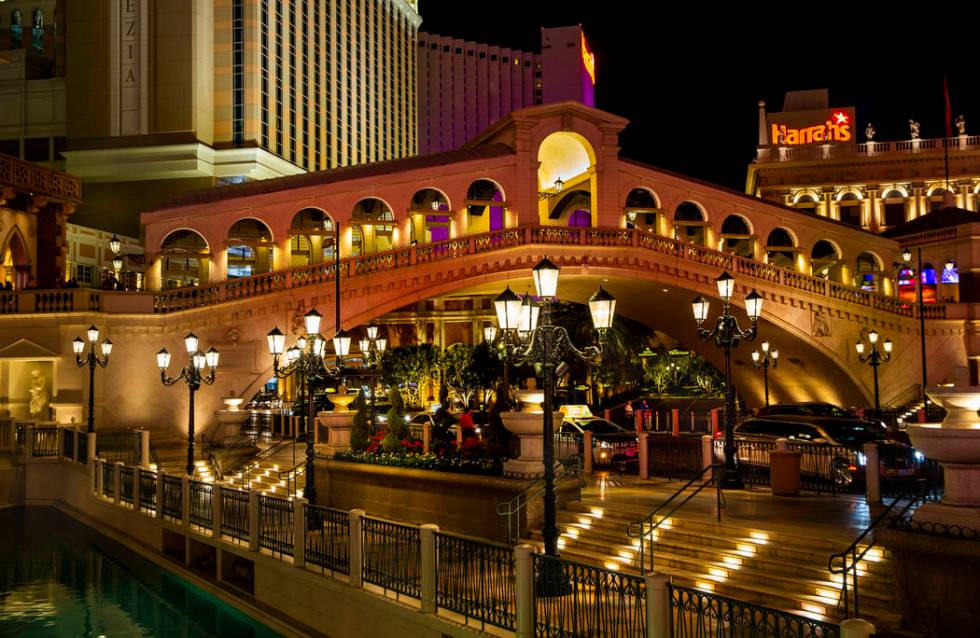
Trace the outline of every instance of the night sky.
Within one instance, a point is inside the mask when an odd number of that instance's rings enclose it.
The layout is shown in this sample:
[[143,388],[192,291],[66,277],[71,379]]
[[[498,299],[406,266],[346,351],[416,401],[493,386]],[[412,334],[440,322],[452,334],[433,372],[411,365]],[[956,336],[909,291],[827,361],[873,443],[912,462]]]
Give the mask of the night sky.
[[757,138],[757,100],[764,99],[770,112],[780,110],[786,90],[830,88],[830,107],[856,106],[858,141],[863,142],[865,124],[870,120],[877,130],[876,141],[908,139],[908,118],[920,121],[922,138],[942,137],[944,125],[943,73],[948,79],[953,116],[965,114],[968,134],[980,134],[980,46],[976,46],[977,15],[940,8],[942,3],[906,10],[893,3],[880,9],[860,9],[865,3],[807,3],[811,10],[787,9],[789,2],[771,6],[737,2],[738,11],[719,11],[712,3],[599,0],[590,3],[541,0],[479,2],[455,0],[420,0],[421,31],[532,51],[540,51],[539,27],[582,23],[597,60],[597,106],[631,120],[621,140],[625,156],[741,190],[745,187],[746,164],[754,157]]

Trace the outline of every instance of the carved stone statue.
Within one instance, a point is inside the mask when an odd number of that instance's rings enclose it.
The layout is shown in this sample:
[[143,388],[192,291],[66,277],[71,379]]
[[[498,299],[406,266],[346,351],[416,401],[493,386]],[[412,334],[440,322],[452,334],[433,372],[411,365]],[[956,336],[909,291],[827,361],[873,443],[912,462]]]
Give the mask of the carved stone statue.
[[41,376],[41,371],[36,369],[31,371],[29,411],[32,417],[38,418],[42,416],[48,404],[48,397],[45,378]]
[[909,119],[909,122],[911,139],[914,140],[920,139],[920,123],[912,119]]
[[871,123],[869,122],[866,127],[865,133],[866,141],[870,142],[873,141],[876,131]]
[[961,114],[956,117],[955,122],[959,136],[966,136],[966,128],[965,119],[964,115]]
[[812,324],[811,335],[814,337],[828,337],[832,336],[828,314],[818,311],[814,311],[812,315]]

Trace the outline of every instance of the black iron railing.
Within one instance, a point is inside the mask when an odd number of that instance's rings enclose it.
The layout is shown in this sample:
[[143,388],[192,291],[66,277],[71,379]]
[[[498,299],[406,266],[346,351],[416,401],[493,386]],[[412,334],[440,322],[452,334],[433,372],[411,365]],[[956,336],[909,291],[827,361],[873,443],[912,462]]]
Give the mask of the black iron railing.
[[99,433],[96,439],[97,451],[98,456],[112,462],[121,462],[128,465],[135,465],[140,463],[140,440],[138,431],[129,431],[125,432]]
[[893,517],[888,526],[891,529],[951,539],[973,541],[980,541],[980,529],[953,524],[949,524],[935,521],[921,520],[914,517],[913,513],[907,511],[901,515]]
[[26,448],[27,434],[27,424],[19,423],[14,424],[14,442],[15,452],[18,454],[23,454]]
[[192,525],[209,530],[213,530],[213,485],[195,481],[191,481],[189,488],[189,518]]
[[516,608],[516,599],[513,549],[506,545],[471,539],[438,531],[435,535],[436,543],[436,600],[438,606],[480,622],[511,630],[515,630]]
[[183,497],[182,480],[177,477],[165,475],[163,489],[163,518],[177,522],[182,521],[183,513]]
[[259,543],[260,547],[271,551],[274,556],[293,555],[294,516],[293,503],[285,499],[269,496],[259,495]]
[[[542,477],[534,480],[520,493],[511,500],[496,504],[497,515],[504,517],[508,535],[508,543],[513,544],[519,540],[522,526],[522,520],[526,521],[529,505],[542,497],[545,491],[545,483]],[[566,458],[560,462],[556,462],[554,477],[556,481],[568,478],[577,478],[580,487],[584,487],[585,483],[582,473],[581,456],[575,455]]]
[[81,464],[88,464],[88,441],[87,434],[80,432],[78,436],[78,462]]
[[349,574],[350,533],[348,512],[329,508],[306,504],[305,509],[307,528],[305,539],[305,554],[306,562],[324,569],[344,574]]
[[362,520],[362,575],[364,581],[381,587],[385,590],[418,598],[421,590],[421,548],[419,528],[383,520],[365,517]]
[[114,482],[115,468],[114,464],[106,462],[102,464],[102,493],[105,498],[113,498],[115,495],[115,486]]
[[702,446],[700,437],[673,436],[662,434],[652,434],[647,438],[648,452],[648,467],[649,475],[671,479],[686,480],[699,476],[703,469]]
[[669,635],[675,638],[741,638],[745,637],[836,638],[840,637],[840,627],[834,624],[771,609],[750,603],[732,599],[701,590],[675,586],[669,585],[671,611],[668,615],[670,627]]
[[139,476],[139,509],[148,512],[155,514],[157,509],[157,474],[148,470],[141,470]]
[[249,493],[231,488],[224,488],[220,490],[221,526],[220,531],[221,535],[226,535],[236,540],[247,543],[249,539]]
[[63,434],[62,449],[62,457],[69,460],[73,460],[74,458],[75,438],[76,432],[70,429],[66,429]]
[[[837,445],[788,442],[786,450],[801,453],[801,489],[819,493],[863,492],[865,488],[864,468],[857,450]],[[747,485],[769,485],[771,481],[770,472],[770,454],[777,449],[775,441],[757,441],[735,440],[736,454],[740,475]],[[723,441],[717,440],[714,448],[716,458],[723,458]]]
[[[536,637],[607,636],[646,638],[646,587],[644,578],[539,554],[533,554],[534,608],[534,629]],[[553,591],[545,591],[544,583],[548,583]]]
[[119,499],[127,504],[133,504],[134,488],[134,474],[132,466],[123,465],[119,467],[120,481],[119,492],[120,490]]
[[55,457],[59,455],[58,440],[58,427],[36,427],[32,429],[32,457]]

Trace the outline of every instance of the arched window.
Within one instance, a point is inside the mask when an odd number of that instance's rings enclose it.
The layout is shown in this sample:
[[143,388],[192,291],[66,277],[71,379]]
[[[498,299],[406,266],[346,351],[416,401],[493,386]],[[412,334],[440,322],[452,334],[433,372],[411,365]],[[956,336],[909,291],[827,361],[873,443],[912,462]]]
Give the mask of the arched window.
[[847,192],[842,195],[838,203],[840,221],[846,224],[857,228],[861,228],[861,202],[859,196],[852,192]]
[[722,250],[726,252],[730,252],[739,256],[750,258],[754,257],[754,240],[747,221],[741,215],[733,214],[726,217],[722,224],[721,230]]
[[657,216],[660,211],[659,203],[651,192],[643,188],[633,188],[627,196],[625,204],[625,212],[628,228],[637,228],[650,232],[657,232]]
[[907,210],[907,204],[906,197],[898,190],[890,190],[883,196],[884,216],[884,224],[889,227],[893,227],[901,224],[906,221]]
[[937,188],[931,192],[928,198],[929,204],[929,211],[934,212],[941,209],[945,206],[945,197],[948,191],[943,188]]
[[692,202],[686,201],[678,205],[675,211],[674,217],[675,227],[675,235],[680,239],[703,245],[706,243],[706,222],[702,211],[700,207]]
[[394,238],[394,217],[392,211],[383,200],[376,198],[366,198],[357,203],[352,213],[352,251],[357,255],[385,251],[393,248]]
[[826,240],[820,240],[814,244],[811,253],[811,269],[814,276],[829,278],[834,275],[839,271],[839,266],[840,256],[835,246],[830,242]]
[[807,211],[815,214],[817,207],[817,199],[809,194],[803,194],[796,199],[793,205],[796,209]]
[[938,287],[937,274],[936,270],[930,262],[923,265],[921,274],[922,298],[923,303],[936,303],[938,300]]
[[914,271],[909,266],[903,266],[899,268],[897,285],[898,291],[898,298],[902,301],[910,304],[917,302],[917,297],[915,277]]
[[227,278],[247,277],[272,271],[272,258],[273,240],[271,232],[264,223],[255,219],[247,218],[238,221],[229,230],[227,241]]
[[160,251],[161,263],[161,285],[163,289],[175,288],[189,286],[195,286],[208,281],[208,265],[209,251],[207,243],[201,235],[191,230],[182,229],[171,232],[162,242]]
[[794,268],[795,262],[796,247],[792,236],[786,229],[777,227],[770,232],[766,243],[767,259],[768,263],[785,268]]
[[299,266],[326,261],[330,262],[334,261],[335,232],[334,223],[329,215],[316,208],[308,208],[300,211],[293,217],[290,227],[291,266]]
[[[410,207],[412,238],[426,242],[441,241],[449,239],[451,222],[449,201],[442,193],[435,189],[427,188],[417,191],[413,196]],[[470,228],[470,232],[479,232],[487,229],[479,228]]]
[[483,230],[496,230],[504,228],[504,205],[505,199],[503,191],[493,181],[486,179],[480,179],[471,183],[467,191],[465,203],[467,207],[468,219],[468,226],[474,233]]
[[944,302],[955,303],[959,301],[959,281],[958,266],[954,260],[950,259],[945,262],[943,270],[940,277],[941,291],[941,296]]
[[877,259],[872,253],[864,252],[857,257],[855,270],[857,283],[863,290],[872,291],[877,291],[879,287],[880,270],[881,269]]

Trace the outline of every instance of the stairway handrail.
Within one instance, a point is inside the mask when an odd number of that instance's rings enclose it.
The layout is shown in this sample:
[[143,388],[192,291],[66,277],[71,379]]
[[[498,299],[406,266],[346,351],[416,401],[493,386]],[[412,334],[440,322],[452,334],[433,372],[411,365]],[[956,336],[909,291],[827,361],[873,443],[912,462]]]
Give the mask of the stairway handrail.
[[[721,464],[713,464],[703,468],[701,472],[678,489],[652,512],[642,519],[629,523],[626,530],[628,538],[640,538],[640,567],[641,573],[653,572],[653,534],[661,525],[705,488],[713,483],[716,488],[716,504],[717,520],[721,522],[721,510],[724,503],[717,471],[723,467]],[[701,481],[700,485],[666,513],[661,515],[660,512],[698,481]],[[649,553],[650,561],[650,569],[646,570],[645,559],[645,543],[648,537],[651,544]],[[704,481],[704,475],[711,471],[711,478]]]
[[[304,459],[288,470],[279,471],[277,475],[278,479],[286,481],[286,496],[295,496],[296,490],[296,478],[298,475],[301,468],[305,471],[306,460]],[[290,490],[290,484],[292,487]]]
[[[545,490],[545,483],[543,477],[534,480],[523,490],[512,499],[497,504],[496,511],[499,516],[506,517],[506,521],[509,543],[514,544],[520,535],[520,512],[528,507],[533,501],[542,496]],[[584,485],[584,479],[582,475],[582,460],[580,455],[571,455],[555,463],[555,470],[554,479],[557,480],[573,476],[578,478],[579,489]]]
[[[241,471],[241,485],[244,490],[245,488],[249,474],[262,461],[277,453],[286,445],[295,443],[294,439],[282,438],[278,442],[259,452],[248,461],[243,467]],[[235,468],[233,467],[228,469],[231,471]]]

